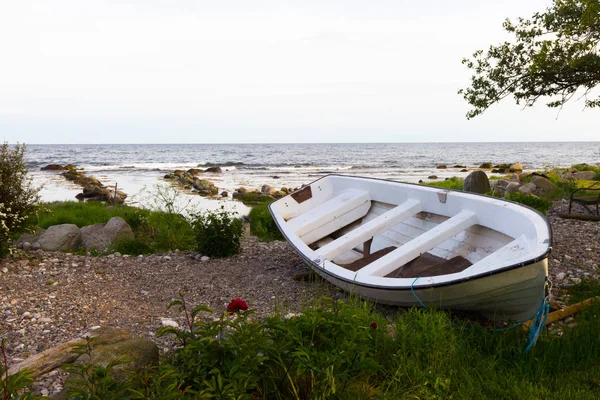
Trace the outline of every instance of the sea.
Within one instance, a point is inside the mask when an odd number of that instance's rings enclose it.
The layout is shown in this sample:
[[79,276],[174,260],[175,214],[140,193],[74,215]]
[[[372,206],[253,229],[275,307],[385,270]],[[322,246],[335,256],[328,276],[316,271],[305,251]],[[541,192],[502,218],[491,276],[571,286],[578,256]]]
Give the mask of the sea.
[[[578,163],[600,164],[600,141],[591,142],[411,143],[262,144],[72,144],[26,145],[26,159],[35,184],[43,186],[40,193],[43,201],[56,201],[73,200],[82,189],[67,181],[57,172],[39,170],[49,164],[74,164],[107,185],[115,185],[129,195],[128,202],[133,204],[156,193],[157,185],[165,184],[164,175],[176,169],[205,168],[211,166],[221,166],[223,173],[210,176],[220,192],[227,191],[230,197],[221,199],[194,199],[199,207],[213,209],[224,205],[243,213],[247,212],[247,208],[231,200],[231,194],[237,187],[260,188],[264,183],[277,188],[284,187],[295,188],[329,174],[338,174],[373,177],[409,182],[428,181],[433,174],[441,180],[452,176],[464,177],[470,172],[462,172],[454,165],[465,165],[469,168],[475,168],[485,161],[495,164],[521,162],[526,170],[538,170],[550,167],[563,167]],[[446,165],[448,169],[437,169],[438,165]]]

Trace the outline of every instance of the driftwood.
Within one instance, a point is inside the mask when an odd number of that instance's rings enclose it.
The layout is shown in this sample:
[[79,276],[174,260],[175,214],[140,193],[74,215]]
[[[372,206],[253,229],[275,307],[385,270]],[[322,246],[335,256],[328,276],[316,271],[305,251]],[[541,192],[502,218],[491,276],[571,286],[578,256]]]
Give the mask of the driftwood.
[[55,347],[34,355],[9,368],[8,375],[12,375],[23,370],[28,370],[32,377],[36,378],[57,368],[64,364],[73,362],[81,355],[72,352],[73,346],[86,343],[86,338],[91,337],[97,338],[95,343],[112,344],[131,339],[131,335],[127,330],[105,327],[87,333],[81,337],[61,344]]
[[[556,311],[550,313],[546,321],[546,325],[562,320],[574,314],[587,306],[592,304],[597,301],[600,301],[600,295],[595,297],[591,298]],[[526,331],[532,325],[533,320],[523,323],[523,327]]]
[[560,213],[559,215],[561,218],[572,219],[584,220],[593,221],[600,221],[600,216],[584,214],[572,214]]

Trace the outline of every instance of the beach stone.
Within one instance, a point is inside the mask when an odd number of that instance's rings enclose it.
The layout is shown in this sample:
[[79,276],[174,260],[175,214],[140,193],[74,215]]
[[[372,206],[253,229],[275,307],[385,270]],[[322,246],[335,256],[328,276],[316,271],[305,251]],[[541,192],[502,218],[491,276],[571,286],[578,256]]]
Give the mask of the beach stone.
[[38,242],[34,242],[33,244],[32,242],[31,250],[40,250],[41,248],[41,244]]
[[193,184],[194,189],[201,195],[203,196],[216,195],[218,192],[218,188],[211,182],[207,180],[200,179],[196,179]]
[[82,243],[86,251],[93,248],[98,251],[103,252],[107,250],[117,239],[124,238],[134,238],[134,234],[131,228],[123,218],[119,217],[113,217],[105,224],[97,224],[84,227],[81,229]]
[[211,173],[222,173],[222,171],[221,167],[217,166],[215,166],[207,168],[204,172]]
[[519,175],[515,174],[512,174],[510,178],[510,181],[517,182],[519,182]]
[[552,191],[557,189],[556,185],[546,178],[536,175],[534,175],[531,182],[537,186],[537,188],[541,189],[545,192]]
[[199,259],[203,262],[206,262],[210,260],[210,257],[206,256],[203,256]]
[[582,172],[577,172],[573,174],[572,175],[574,179],[581,180],[592,180],[594,177],[596,173],[593,171],[580,171]]
[[437,164],[436,169],[447,169],[447,166],[445,165],[438,165]]
[[512,173],[517,172],[522,172],[523,170],[523,165],[519,162],[518,162],[510,165],[508,169],[510,170],[508,171]]
[[525,184],[520,187],[519,187],[518,191],[525,194],[531,194],[537,187],[535,184],[530,182]]
[[[159,350],[157,345],[153,342],[147,339],[137,337],[111,344],[104,345],[99,343],[94,347],[91,353],[91,357],[94,365],[104,367],[122,357],[128,358],[132,362],[116,365],[111,372],[117,380],[121,381],[127,378],[126,370],[139,371],[145,368],[158,365],[159,357]],[[83,354],[75,362],[85,364],[90,363],[90,358],[88,354]]]
[[481,164],[480,164],[479,168],[486,169],[491,169],[493,166],[494,165],[490,162],[485,162]]
[[228,197],[228,193],[227,191],[223,191],[222,193],[221,191],[221,197]]
[[461,172],[468,172],[468,169],[464,168],[459,171]]
[[430,177],[429,175],[427,179],[429,179],[433,180],[438,179],[438,176],[436,175],[431,175]]
[[48,228],[40,237],[38,243],[40,244],[40,248],[46,251],[65,251],[74,250],[78,248],[81,242],[81,238],[80,229],[74,224],[62,224],[60,225],[55,225]]
[[23,242],[22,247],[23,250],[25,251],[29,251],[31,248],[31,243],[29,242]]
[[64,166],[56,164],[50,164],[46,166],[41,168],[40,170],[43,171],[64,171],[66,168]]
[[18,238],[16,243],[18,247],[20,246],[22,247],[24,243],[28,242],[29,243],[33,243],[38,241],[39,237],[45,230],[40,230],[42,231],[38,233],[40,234],[35,234],[29,233],[23,234]]
[[191,175],[195,176],[203,172],[202,170],[195,168],[194,168],[187,170],[186,173]]
[[557,282],[560,282],[564,280],[566,276],[567,275],[563,272],[561,272],[557,274],[555,278]]
[[519,182],[510,182],[505,188],[505,194],[509,194],[516,193],[521,185]]
[[484,194],[491,190],[490,182],[485,172],[481,171],[474,171],[465,178],[463,190],[469,192]]

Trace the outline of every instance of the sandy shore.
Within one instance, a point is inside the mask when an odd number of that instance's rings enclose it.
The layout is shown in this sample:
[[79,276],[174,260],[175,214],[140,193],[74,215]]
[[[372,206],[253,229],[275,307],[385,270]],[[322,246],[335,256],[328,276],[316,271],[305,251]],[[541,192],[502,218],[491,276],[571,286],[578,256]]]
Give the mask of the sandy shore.
[[[92,257],[37,251],[24,256],[7,258],[0,262],[0,329],[8,340],[8,355],[12,363],[76,337],[94,326],[114,326],[129,329],[135,335],[153,339],[164,348],[169,343],[154,336],[164,317],[182,323],[182,315],[175,309],[167,310],[165,305],[184,289],[188,301],[193,305],[206,304],[221,313],[232,298],[243,297],[260,317],[277,309],[296,311],[310,298],[319,295],[336,293],[335,289],[320,282],[310,283],[293,280],[294,275],[309,271],[286,242],[261,243],[255,237],[245,237],[241,254],[227,259],[212,259],[204,262],[195,260],[187,254],[156,255],[141,257],[114,256]],[[600,222],[560,219],[557,214],[564,211],[567,205],[564,201],[555,204],[548,216],[553,232],[553,249],[549,261],[550,277],[553,282],[553,298],[561,304],[569,304],[564,288],[582,279],[600,279]],[[62,386],[61,374],[53,374],[42,383],[52,393]]]

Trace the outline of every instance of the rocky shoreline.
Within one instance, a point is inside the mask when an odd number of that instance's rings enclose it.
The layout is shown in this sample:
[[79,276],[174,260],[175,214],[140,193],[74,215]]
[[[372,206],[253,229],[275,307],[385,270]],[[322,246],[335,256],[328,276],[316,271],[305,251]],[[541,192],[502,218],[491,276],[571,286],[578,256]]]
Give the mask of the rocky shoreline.
[[[308,272],[307,268],[286,242],[261,243],[255,237],[245,236],[241,254],[225,259],[211,259],[200,257],[193,253],[175,253],[137,257],[114,255],[96,257],[50,252],[39,250],[6,258],[0,262],[0,329],[8,340],[8,361],[14,364],[32,355],[77,337],[94,326],[109,326],[127,329],[135,335],[153,340],[164,350],[171,345],[168,339],[154,337],[156,330],[167,320],[182,324],[182,315],[175,309],[167,310],[166,306],[182,289],[191,305],[206,304],[220,314],[232,298],[243,297],[257,313],[258,318],[276,311],[282,312],[297,311],[312,298],[323,295],[341,295],[336,289],[319,281],[310,283],[294,280],[295,275]],[[563,200],[555,203],[548,216],[553,232],[553,249],[549,259],[549,276],[553,283],[552,298],[554,307],[563,307],[571,302],[565,289],[586,279],[600,279],[600,223],[561,218],[557,215],[565,211],[569,204]],[[61,390],[66,374],[53,372],[38,381],[38,389],[50,394]],[[552,328],[562,330],[560,323]]]

